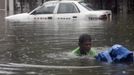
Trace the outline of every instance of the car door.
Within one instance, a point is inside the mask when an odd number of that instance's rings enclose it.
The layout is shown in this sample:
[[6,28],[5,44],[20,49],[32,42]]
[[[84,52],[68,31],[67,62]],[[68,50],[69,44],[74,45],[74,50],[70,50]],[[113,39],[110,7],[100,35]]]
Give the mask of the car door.
[[65,23],[63,24],[68,23],[77,22],[79,19],[79,13],[80,13],[77,7],[74,3],[70,2],[62,2],[60,3],[59,4],[57,10],[57,14],[55,16],[55,23],[61,24]]
[[43,23],[41,22],[46,23],[53,23],[54,19],[54,14],[53,13],[57,3],[46,3],[48,4],[44,4],[33,11],[31,14],[33,17],[32,17],[34,22],[40,22]]

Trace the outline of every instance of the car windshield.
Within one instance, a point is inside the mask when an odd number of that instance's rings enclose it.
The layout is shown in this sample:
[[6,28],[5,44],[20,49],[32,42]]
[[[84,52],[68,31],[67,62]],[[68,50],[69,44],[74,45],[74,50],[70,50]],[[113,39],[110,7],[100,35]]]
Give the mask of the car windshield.
[[44,4],[40,6],[33,11],[32,12],[31,14],[53,14],[54,10],[54,8],[55,8],[57,3],[47,3],[45,4]]
[[90,3],[80,2],[79,1],[80,4],[90,11],[94,10],[98,10],[97,9],[93,7]]

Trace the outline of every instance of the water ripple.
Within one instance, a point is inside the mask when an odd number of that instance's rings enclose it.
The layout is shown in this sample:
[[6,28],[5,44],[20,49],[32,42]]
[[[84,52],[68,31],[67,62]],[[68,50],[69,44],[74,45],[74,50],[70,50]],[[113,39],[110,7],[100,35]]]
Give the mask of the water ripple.
[[9,62],[10,66],[16,67],[20,67],[24,68],[22,67],[33,68],[46,68],[59,69],[83,69],[96,68],[103,67],[101,66],[61,66],[47,65],[40,65],[26,64],[22,64],[14,63],[10,63]]

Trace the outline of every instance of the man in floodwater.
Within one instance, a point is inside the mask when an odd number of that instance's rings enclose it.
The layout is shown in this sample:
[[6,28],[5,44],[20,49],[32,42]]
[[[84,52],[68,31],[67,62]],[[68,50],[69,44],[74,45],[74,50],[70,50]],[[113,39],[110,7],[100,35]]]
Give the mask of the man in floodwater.
[[79,40],[79,44],[78,42],[79,47],[73,50],[72,53],[78,56],[85,56],[83,55],[94,57],[96,58],[96,60],[104,62],[112,63],[113,62],[134,62],[134,56],[133,51],[128,50],[128,49],[123,46],[119,44],[116,44],[111,47],[108,49],[97,54],[95,50],[92,48],[91,47],[92,45],[91,40],[92,40],[90,35],[86,34],[82,34],[81,36],[80,34]]
[[82,34],[81,36],[80,34],[78,45],[79,47],[73,50],[72,53],[78,56],[82,56],[85,55],[89,56],[94,57],[98,54],[96,52],[92,47],[91,49],[92,44],[92,40],[90,35],[86,34]]

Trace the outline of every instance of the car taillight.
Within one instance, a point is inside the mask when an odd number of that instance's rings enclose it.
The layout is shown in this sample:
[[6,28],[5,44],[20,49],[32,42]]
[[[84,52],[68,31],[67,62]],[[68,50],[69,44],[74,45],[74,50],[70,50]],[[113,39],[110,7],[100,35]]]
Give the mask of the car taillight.
[[108,18],[107,15],[102,15],[101,14],[100,19],[107,19]]
[[112,19],[112,18],[111,14],[109,14],[106,16],[110,19]]

